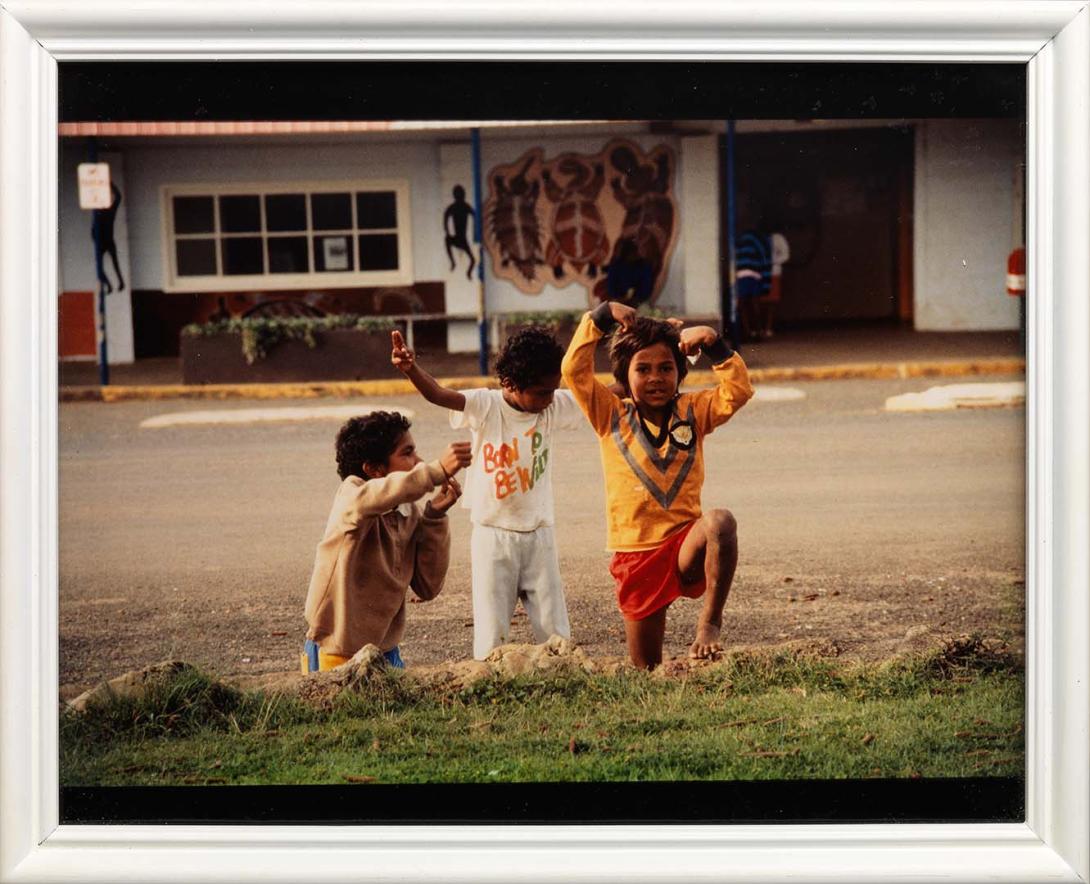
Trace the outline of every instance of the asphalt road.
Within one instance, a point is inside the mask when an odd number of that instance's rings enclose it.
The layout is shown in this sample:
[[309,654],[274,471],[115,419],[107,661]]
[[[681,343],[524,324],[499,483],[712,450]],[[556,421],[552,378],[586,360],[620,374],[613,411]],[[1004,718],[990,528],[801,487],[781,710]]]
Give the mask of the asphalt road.
[[[806,394],[800,401],[754,401],[707,440],[704,507],[729,507],[738,519],[741,555],[736,589],[728,603],[727,639],[759,643],[820,634],[864,655],[886,653],[917,621],[926,632],[970,628],[1003,607],[1010,627],[1011,587],[1016,595],[1024,570],[1024,408],[965,410],[952,413],[884,414],[885,397],[931,387],[936,380],[811,382],[790,385]],[[454,436],[444,413],[416,399],[70,403],[60,405],[60,592],[62,693],[171,655],[225,674],[292,669],[304,629],[302,608],[314,552],[337,484],[332,442],[340,420],[140,429],[143,419],[178,412],[362,404],[414,411],[413,434],[424,457],[434,456]],[[597,441],[586,428],[558,435],[552,466],[558,514],[558,541],[576,639],[594,654],[621,654],[623,647],[604,547],[604,504]],[[460,508],[453,515],[452,563],[446,591],[434,603],[410,606],[405,656],[420,663],[468,656],[470,652],[468,517]],[[690,602],[668,635],[667,653],[683,653],[697,605]],[[811,603],[801,618],[808,595],[828,604],[821,612]],[[925,598],[936,610],[922,613]]]

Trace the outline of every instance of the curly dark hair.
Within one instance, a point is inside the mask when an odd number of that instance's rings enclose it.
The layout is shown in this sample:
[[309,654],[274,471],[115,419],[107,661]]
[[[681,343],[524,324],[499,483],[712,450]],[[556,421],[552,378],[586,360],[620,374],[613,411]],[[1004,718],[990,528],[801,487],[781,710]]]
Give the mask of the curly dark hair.
[[339,430],[336,440],[336,457],[339,477],[344,479],[351,475],[366,479],[363,469],[364,463],[385,464],[394,452],[400,439],[410,428],[411,422],[398,412],[377,411],[366,415],[351,418]]
[[676,328],[666,322],[641,316],[637,318],[632,326],[626,331],[619,328],[614,332],[609,350],[612,372],[617,381],[631,394],[628,385],[628,371],[632,359],[637,352],[658,343],[663,343],[670,349],[677,367],[679,385],[688,372],[688,364],[679,347],[680,337]]
[[496,360],[495,369],[497,376],[502,383],[516,390],[523,390],[543,380],[560,374],[564,350],[551,333],[543,326],[528,326],[508,339]]

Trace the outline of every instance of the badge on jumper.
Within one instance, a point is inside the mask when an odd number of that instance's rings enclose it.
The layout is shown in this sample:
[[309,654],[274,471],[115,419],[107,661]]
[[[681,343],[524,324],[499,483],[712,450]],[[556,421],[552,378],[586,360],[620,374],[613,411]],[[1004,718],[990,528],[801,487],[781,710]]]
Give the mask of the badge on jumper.
[[690,421],[675,421],[670,427],[669,435],[673,443],[679,448],[683,450],[687,450],[691,449],[694,443],[695,435],[693,426]]

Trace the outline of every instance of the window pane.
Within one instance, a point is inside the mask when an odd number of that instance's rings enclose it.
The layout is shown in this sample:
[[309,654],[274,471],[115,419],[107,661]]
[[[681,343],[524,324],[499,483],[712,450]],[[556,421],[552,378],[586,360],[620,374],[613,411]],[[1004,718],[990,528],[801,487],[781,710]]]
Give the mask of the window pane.
[[215,239],[197,239],[195,240],[182,240],[176,241],[176,260],[178,276],[192,276],[215,275],[216,271]]
[[297,231],[306,229],[306,221],[305,198],[304,194],[280,194],[266,196],[266,229],[270,231]]
[[223,258],[223,272],[228,275],[263,274],[262,247],[262,241],[260,237],[246,238],[227,238],[222,240]]
[[174,229],[176,233],[209,233],[214,232],[213,199],[210,195],[197,197],[173,197]]
[[269,261],[268,265],[270,273],[304,273],[309,272],[307,257],[307,237],[270,237],[267,244]]
[[241,196],[220,196],[220,223],[222,232],[255,232],[260,231],[260,205],[258,196],[245,195]]
[[360,269],[364,271],[379,270],[393,270],[398,268],[398,246],[396,233],[359,236]]
[[357,212],[358,228],[363,229],[388,229],[397,227],[396,196],[395,192],[362,192],[357,194]]
[[313,222],[312,227],[317,230],[325,230],[348,229],[352,228],[351,205],[351,199],[349,193],[316,193],[311,195],[312,213]]
[[325,272],[342,272],[354,270],[351,238],[346,235],[333,235],[331,236],[315,236],[314,241],[314,265],[316,271]]

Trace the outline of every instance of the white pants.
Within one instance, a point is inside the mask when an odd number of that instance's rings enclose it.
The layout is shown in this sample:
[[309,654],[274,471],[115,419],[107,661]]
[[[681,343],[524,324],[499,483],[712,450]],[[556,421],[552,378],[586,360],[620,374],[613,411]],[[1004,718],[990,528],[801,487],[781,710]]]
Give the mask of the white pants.
[[520,532],[473,524],[471,540],[471,556],[474,644],[474,658],[482,660],[496,647],[509,642],[510,626],[517,600],[521,596],[536,642],[541,643],[554,634],[570,639],[570,629],[552,526],[542,526],[530,532]]

